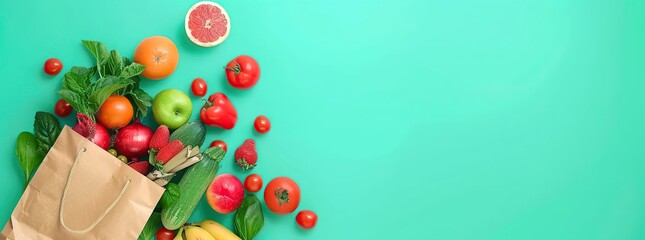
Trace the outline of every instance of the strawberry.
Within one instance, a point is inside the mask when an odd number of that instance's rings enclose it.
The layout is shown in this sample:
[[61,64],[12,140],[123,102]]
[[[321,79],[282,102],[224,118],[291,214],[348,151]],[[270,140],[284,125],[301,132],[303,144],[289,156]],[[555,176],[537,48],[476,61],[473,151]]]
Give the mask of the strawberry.
[[149,173],[150,165],[148,161],[139,161],[137,162],[133,162],[129,164],[128,165],[138,172],[142,174],[143,175],[145,175]]
[[158,151],[164,146],[168,144],[169,140],[170,133],[168,127],[165,125],[160,125],[156,130],[151,139],[149,144],[149,148]]
[[250,169],[256,166],[258,155],[255,148],[255,141],[252,139],[247,139],[235,152],[235,161],[239,167],[245,170]]
[[175,139],[161,148],[157,154],[156,159],[159,163],[164,164],[171,160],[171,159],[184,149],[182,142],[177,139]]

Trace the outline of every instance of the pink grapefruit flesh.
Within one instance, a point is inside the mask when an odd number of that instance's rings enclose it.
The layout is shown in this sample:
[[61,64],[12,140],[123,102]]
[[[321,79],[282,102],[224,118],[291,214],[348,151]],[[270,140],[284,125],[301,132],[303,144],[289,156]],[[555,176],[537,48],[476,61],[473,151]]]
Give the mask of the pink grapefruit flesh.
[[224,8],[215,2],[207,1],[203,1],[195,4],[190,8],[186,16],[185,23],[185,27],[186,33],[191,41],[200,46],[205,47],[210,47],[215,46],[223,42],[228,37],[230,30],[230,19]]

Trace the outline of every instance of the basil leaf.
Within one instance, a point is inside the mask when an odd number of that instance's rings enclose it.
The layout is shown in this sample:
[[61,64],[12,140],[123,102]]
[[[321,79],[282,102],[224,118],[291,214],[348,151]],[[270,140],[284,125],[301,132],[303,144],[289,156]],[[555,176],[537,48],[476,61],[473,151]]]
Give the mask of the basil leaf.
[[151,240],[155,235],[157,231],[161,226],[161,217],[160,213],[156,212],[153,212],[148,220],[138,238],[138,240]]
[[76,111],[92,117],[93,117],[94,114],[96,109],[98,109],[97,107],[93,107],[95,106],[84,99],[87,99],[83,96],[70,90],[64,89],[63,89],[58,92],[61,97],[62,98],[70,104]]
[[179,199],[180,195],[180,190],[179,186],[175,183],[170,182],[172,183],[169,183],[165,186],[166,190],[163,194],[160,200],[161,205],[163,209],[169,208],[171,206]]
[[38,152],[38,145],[36,137],[31,133],[27,132],[23,132],[18,135],[16,142],[16,153],[19,162],[25,174],[25,188],[27,187],[30,177],[32,173],[38,166],[42,162],[43,158]]
[[102,77],[105,72],[103,65],[106,61],[108,57],[108,52],[107,48],[103,43],[96,41],[83,40],[82,42],[85,47],[90,51],[95,58],[97,63],[97,69],[99,73],[99,77],[100,75]]
[[50,113],[44,112],[37,112],[35,115],[34,130],[35,136],[37,140],[38,146],[38,152],[41,156],[45,156],[53,145],[58,137],[62,129],[60,124],[58,120],[55,116]]
[[102,78],[101,78],[92,84],[92,92],[89,96],[89,101],[97,106],[101,106],[106,99],[112,94],[116,91],[134,83],[131,79],[125,79],[113,76],[107,76]]
[[80,72],[84,74],[82,75],[78,74],[72,71],[65,74],[63,80],[63,89],[70,90],[81,95],[86,93],[88,88],[90,84],[90,80],[87,76],[89,70],[85,69],[86,70],[75,69]]
[[111,50],[108,58],[106,62],[106,71],[109,75],[118,76],[120,75],[123,67],[122,64],[122,58],[116,50]]
[[70,72],[74,73],[81,76],[88,80],[88,81],[92,79],[96,73],[96,67],[87,68],[78,66],[73,66],[70,70]]
[[148,110],[148,108],[152,105],[152,101],[153,101],[152,97],[149,95],[144,91],[141,89],[137,88],[128,93],[128,97],[132,103],[134,103],[135,110],[136,116],[140,117],[144,117],[147,116]]
[[259,233],[262,228],[264,224],[264,218],[261,204],[258,198],[254,195],[248,194],[244,199],[241,206],[237,210],[234,217],[234,225],[236,234],[243,240],[251,240]]
[[127,79],[139,75],[144,71],[145,67],[146,66],[136,63],[131,63],[125,67],[119,76],[119,77]]

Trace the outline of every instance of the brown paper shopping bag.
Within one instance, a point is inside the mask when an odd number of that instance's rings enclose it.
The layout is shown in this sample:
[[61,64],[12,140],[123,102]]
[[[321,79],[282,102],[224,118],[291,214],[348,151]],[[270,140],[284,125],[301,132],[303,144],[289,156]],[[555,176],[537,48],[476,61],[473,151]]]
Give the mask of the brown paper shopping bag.
[[20,199],[2,233],[2,238],[17,239],[137,239],[162,194],[164,189],[117,159],[104,150],[75,132],[66,125],[60,135],[40,166]]

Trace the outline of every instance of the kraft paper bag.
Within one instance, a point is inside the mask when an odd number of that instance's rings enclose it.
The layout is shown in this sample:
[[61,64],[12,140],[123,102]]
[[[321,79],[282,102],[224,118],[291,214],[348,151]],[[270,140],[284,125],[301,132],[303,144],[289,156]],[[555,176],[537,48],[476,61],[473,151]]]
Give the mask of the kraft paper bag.
[[2,232],[0,239],[63,239],[67,240],[78,239],[137,239],[162,194],[164,189],[96,145],[75,132],[70,128],[65,126],[24,192]]

